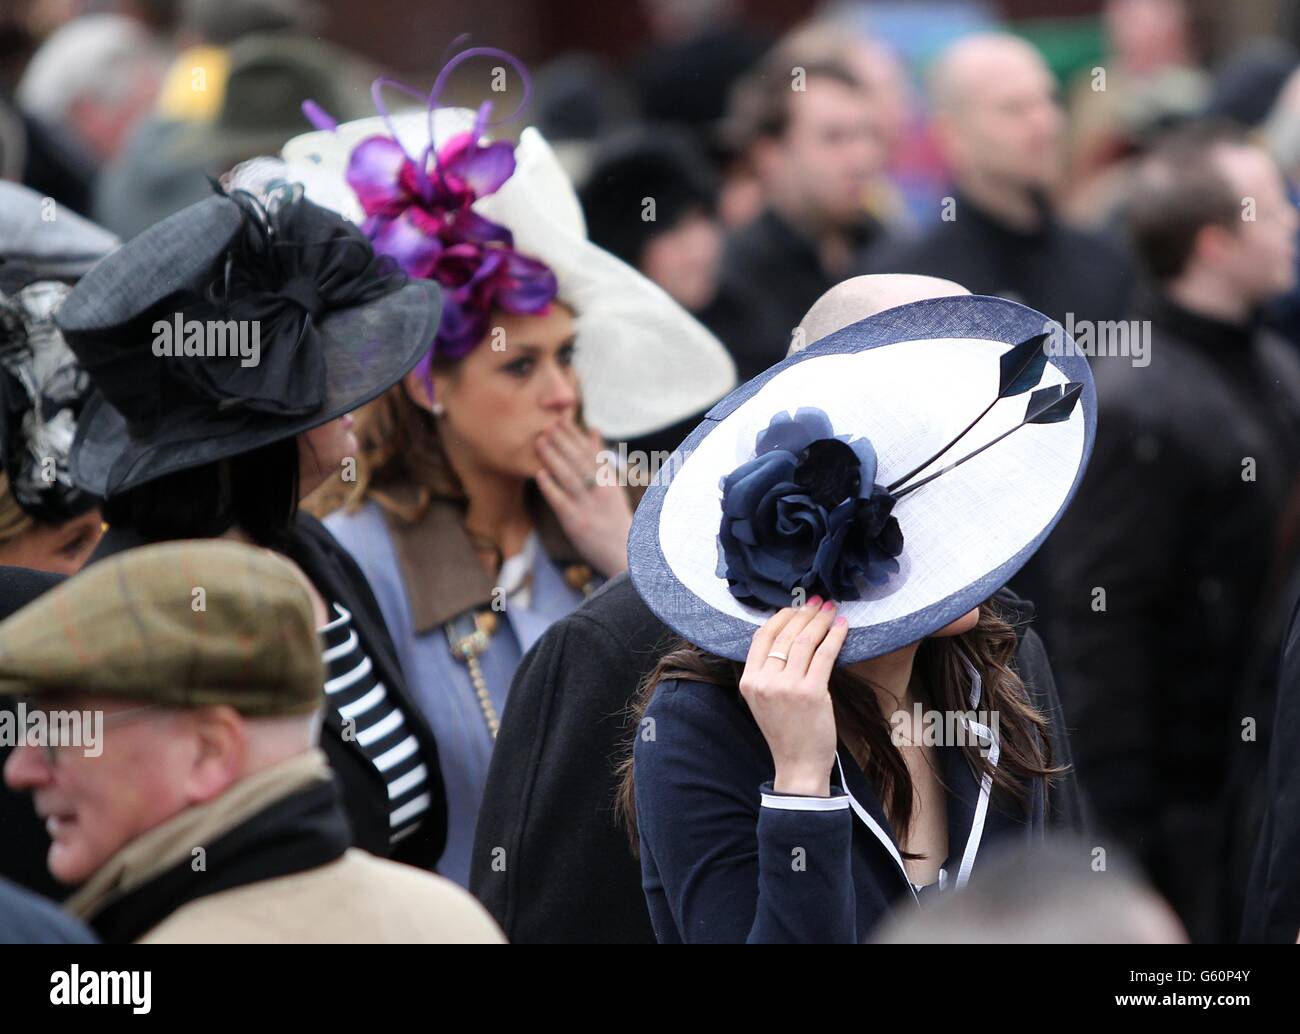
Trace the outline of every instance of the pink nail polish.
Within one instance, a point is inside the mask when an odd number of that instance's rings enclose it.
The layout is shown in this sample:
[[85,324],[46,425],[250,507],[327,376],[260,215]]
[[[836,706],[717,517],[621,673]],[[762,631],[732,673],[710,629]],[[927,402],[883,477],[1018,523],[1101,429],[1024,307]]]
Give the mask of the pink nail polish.
[[834,625],[843,625],[847,624],[847,620],[844,616],[840,616],[835,619]]
[[836,605],[834,602],[828,600],[823,604],[821,608],[823,611],[835,609]]
[[814,596],[807,600],[805,604],[806,607],[811,607],[816,608],[820,604],[821,600],[820,596]]

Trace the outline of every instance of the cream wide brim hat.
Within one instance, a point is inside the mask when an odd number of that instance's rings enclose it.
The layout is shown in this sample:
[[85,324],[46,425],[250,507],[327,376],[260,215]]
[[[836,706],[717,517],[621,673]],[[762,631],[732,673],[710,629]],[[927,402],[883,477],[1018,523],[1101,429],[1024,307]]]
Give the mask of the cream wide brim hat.
[[[473,210],[511,230],[517,252],[545,263],[557,277],[559,300],[573,309],[576,319],[576,365],[582,384],[584,413],[588,423],[611,440],[624,440],[655,432],[705,410],[736,385],[735,365],[723,344],[654,282],[588,240],[579,198],[550,145],[535,128],[524,128],[515,150],[516,170],[498,191],[475,202]],[[389,121],[376,117],[340,124],[335,130],[312,132],[290,140],[281,152],[288,178],[302,183],[307,197],[359,224],[366,218],[344,176],[354,147],[368,137],[394,135],[411,157],[418,158],[429,145],[429,118],[423,110],[393,115]],[[433,113],[433,134],[438,147],[455,134],[472,129],[476,115],[468,109],[442,108]],[[628,218],[642,218],[640,209],[628,213]]]

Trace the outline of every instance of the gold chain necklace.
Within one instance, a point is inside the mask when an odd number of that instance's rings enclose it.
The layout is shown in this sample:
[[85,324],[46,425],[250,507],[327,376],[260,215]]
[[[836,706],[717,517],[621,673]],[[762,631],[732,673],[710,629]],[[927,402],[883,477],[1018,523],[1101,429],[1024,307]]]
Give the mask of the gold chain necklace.
[[487,685],[478,659],[488,648],[491,635],[495,632],[497,625],[496,614],[490,610],[473,614],[475,630],[471,633],[452,639],[450,646],[453,657],[465,663],[489,732],[493,740],[497,739],[500,723],[499,716],[491,700]]

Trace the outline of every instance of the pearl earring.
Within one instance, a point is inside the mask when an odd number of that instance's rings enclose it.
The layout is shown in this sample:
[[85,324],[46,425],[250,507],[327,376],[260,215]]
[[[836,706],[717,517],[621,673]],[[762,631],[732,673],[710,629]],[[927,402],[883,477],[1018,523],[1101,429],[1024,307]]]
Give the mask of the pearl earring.
[[435,401],[431,403],[431,412],[436,417],[441,417],[444,412],[444,408],[441,402]]

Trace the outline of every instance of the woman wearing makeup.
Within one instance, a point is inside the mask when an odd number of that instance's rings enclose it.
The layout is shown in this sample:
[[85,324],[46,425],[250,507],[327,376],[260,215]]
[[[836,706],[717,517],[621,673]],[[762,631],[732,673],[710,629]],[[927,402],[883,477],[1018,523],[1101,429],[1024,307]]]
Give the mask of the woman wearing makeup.
[[1002,587],[1048,534],[1074,492],[1092,446],[1095,401],[1086,361],[1072,354],[1048,362],[1040,314],[1005,300],[966,296],[919,301],[852,324],[732,393],[682,445],[671,482],[651,488],[638,507],[629,549],[632,580],[649,607],[683,638],[650,675],[635,711],[636,733],[619,803],[635,824],[647,904],[659,942],[863,942],[887,912],[964,885],[991,844],[1040,837],[1056,816],[1057,780],[1066,775],[1069,754],[1047,665],[1015,659],[1026,606]]
[[344,506],[324,519],[327,527],[350,550],[376,593],[415,695],[437,738],[449,809],[448,844],[438,872],[466,886],[478,810],[515,668],[544,630],[625,566],[632,512],[625,473],[604,444],[650,433],[701,412],[734,384],[734,368],[720,343],[649,280],[587,241],[575,193],[543,137],[526,128],[518,145],[486,139],[486,112],[440,109],[343,125],[293,141],[283,151],[293,176],[302,175],[308,193],[360,223],[380,253],[392,256],[410,276],[436,280],[444,289],[443,321],[422,364],[358,416],[359,463]]

